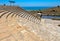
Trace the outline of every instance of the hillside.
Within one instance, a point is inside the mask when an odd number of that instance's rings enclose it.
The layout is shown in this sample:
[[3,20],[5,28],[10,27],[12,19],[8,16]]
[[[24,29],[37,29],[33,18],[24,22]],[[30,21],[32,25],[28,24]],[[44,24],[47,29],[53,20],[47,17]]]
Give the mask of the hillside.
[[39,11],[43,13],[43,15],[60,15],[60,7],[55,7],[51,8]]

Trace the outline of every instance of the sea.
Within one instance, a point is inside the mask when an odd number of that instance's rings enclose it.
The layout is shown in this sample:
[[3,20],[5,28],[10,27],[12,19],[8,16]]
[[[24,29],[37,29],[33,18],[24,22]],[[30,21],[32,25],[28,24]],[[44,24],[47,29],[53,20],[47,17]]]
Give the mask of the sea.
[[22,7],[23,9],[28,11],[33,10],[41,10],[51,8],[53,7]]

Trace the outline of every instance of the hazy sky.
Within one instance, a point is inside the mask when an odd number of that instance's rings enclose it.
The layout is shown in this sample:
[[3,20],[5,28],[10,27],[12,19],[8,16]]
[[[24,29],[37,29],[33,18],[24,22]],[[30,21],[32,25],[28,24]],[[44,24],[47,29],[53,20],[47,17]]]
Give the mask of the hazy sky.
[[[60,5],[60,0],[15,0],[16,4],[15,2],[15,5],[23,6],[21,7],[30,6],[55,6]],[[9,5],[9,1],[8,3],[9,0],[0,0],[0,4],[4,4],[4,3]]]

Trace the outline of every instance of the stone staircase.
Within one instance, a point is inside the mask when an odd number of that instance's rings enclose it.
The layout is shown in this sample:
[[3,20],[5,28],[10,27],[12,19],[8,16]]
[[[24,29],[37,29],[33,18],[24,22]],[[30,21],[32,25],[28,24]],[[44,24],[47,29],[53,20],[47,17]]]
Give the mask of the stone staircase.
[[[34,16],[30,14],[28,12],[23,10],[24,10],[17,7],[14,7],[14,6],[0,6],[0,41],[8,41],[9,39],[10,41],[43,41],[42,38],[40,39],[39,36],[37,35],[40,32],[38,31],[38,25],[37,24],[41,24],[39,23],[41,21]],[[20,34],[22,34],[22,36]],[[38,32],[36,33],[36,32]],[[22,37],[24,37],[22,38]],[[20,35],[20,36],[19,36]],[[20,38],[21,38],[21,39]]]

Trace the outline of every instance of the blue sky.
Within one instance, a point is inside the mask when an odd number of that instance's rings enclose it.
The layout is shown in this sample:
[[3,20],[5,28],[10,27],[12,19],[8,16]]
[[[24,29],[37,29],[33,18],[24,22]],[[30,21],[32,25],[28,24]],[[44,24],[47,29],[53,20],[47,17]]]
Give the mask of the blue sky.
[[[18,5],[22,7],[28,7],[26,6],[30,7],[29,6],[33,7],[37,6],[35,7],[40,6],[49,6],[47,7],[51,6],[55,6],[60,5],[60,0],[15,0],[16,4],[15,2],[15,5]],[[8,3],[9,0],[0,0],[0,4],[4,4],[4,3],[8,5],[9,5],[9,1]]]

